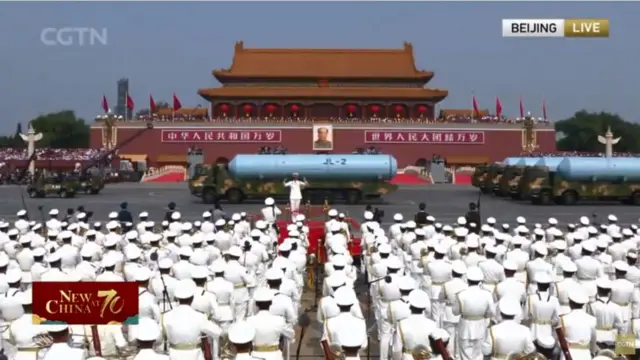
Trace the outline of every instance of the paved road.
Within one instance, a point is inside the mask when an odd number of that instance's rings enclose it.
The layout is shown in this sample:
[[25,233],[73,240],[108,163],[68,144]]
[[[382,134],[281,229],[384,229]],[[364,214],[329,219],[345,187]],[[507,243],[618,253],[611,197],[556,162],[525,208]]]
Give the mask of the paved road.
[[[42,204],[46,214],[50,208],[57,208],[62,212],[80,205],[95,212],[95,219],[104,220],[110,211],[118,211],[120,202],[127,201],[134,217],[141,211],[149,211],[153,220],[159,221],[163,218],[166,206],[170,201],[174,201],[185,219],[196,220],[211,206],[203,204],[200,199],[191,196],[184,184],[120,184],[108,186],[99,196],[81,195],[72,199],[47,198],[43,199],[29,199],[24,193],[24,200],[27,208],[35,218],[39,218],[37,207]],[[432,185],[427,188],[416,186],[408,186],[373,205],[386,211],[385,221],[390,221],[394,213],[399,212],[409,216],[416,211],[418,202],[426,202],[430,213],[443,223],[451,223],[466,212],[469,202],[475,202],[478,198],[478,192],[470,187],[447,185]],[[535,206],[525,203],[519,203],[484,195],[481,199],[482,217],[494,216],[499,222],[514,223],[516,216],[525,216],[530,223],[545,222],[552,215],[562,222],[576,222],[580,216],[595,213],[602,219],[611,213],[615,213],[623,224],[636,223],[640,214],[637,208],[619,205],[550,206],[546,207]],[[20,187],[6,186],[0,188],[0,218],[15,219],[15,213],[24,206],[20,195],[23,191]],[[305,336],[300,357],[321,357],[322,353],[319,344],[321,326],[315,322],[315,313],[310,313],[314,323]],[[238,205],[222,205],[229,212],[257,212],[262,206],[260,201]],[[349,206],[337,204],[336,208],[343,212],[347,212],[357,220],[361,220],[364,206]],[[378,348],[375,342],[375,334],[371,335],[371,356],[377,358]],[[305,294],[304,308],[313,306],[313,295],[310,291]],[[363,310],[366,315],[366,296],[361,296]],[[294,355],[296,346],[292,347],[292,355]],[[370,319],[369,326],[374,323]]]

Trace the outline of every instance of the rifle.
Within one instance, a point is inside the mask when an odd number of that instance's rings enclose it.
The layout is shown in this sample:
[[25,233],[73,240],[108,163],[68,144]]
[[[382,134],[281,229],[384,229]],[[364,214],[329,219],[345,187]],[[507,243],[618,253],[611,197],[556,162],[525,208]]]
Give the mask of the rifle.
[[565,360],[573,360],[566,339],[563,326],[559,326],[555,328],[555,330],[559,344],[564,356]]
[[92,345],[93,345],[96,356],[101,357],[102,357],[101,345],[97,325],[92,325],[90,326],[92,337]]
[[[301,328],[300,335],[298,341],[296,352],[296,359],[300,359],[300,354],[303,341],[306,330],[310,324],[311,323],[311,319],[309,317],[306,312],[301,314],[298,320],[298,324]],[[323,350],[324,348],[324,342],[323,344]]]

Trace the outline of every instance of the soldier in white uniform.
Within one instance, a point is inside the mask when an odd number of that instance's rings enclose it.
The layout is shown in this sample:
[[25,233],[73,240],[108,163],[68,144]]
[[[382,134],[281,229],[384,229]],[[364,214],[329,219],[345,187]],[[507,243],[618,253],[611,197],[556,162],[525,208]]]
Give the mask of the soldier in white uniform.
[[249,275],[246,269],[239,261],[239,260],[242,255],[242,249],[237,246],[232,246],[228,252],[228,260],[225,268],[224,277],[227,281],[231,282],[234,286],[234,291],[233,295],[234,303],[234,317],[235,321],[244,319],[247,315],[247,308],[249,300],[249,294],[247,285],[251,284],[253,280]]
[[520,353],[529,354],[535,351],[535,347],[533,341],[533,337],[529,329],[515,320],[521,311],[519,302],[513,297],[504,297],[498,304],[500,315],[502,322],[489,328],[482,344],[482,351],[483,355],[495,360],[505,359],[510,353]]
[[138,351],[133,360],[170,360],[169,356],[157,353],[154,349],[155,343],[162,340],[161,330],[159,324],[148,318],[139,319],[139,324],[136,326],[135,337],[137,344]]
[[255,360],[256,358],[252,356],[253,344],[256,334],[256,329],[250,324],[245,321],[239,321],[230,326],[228,335],[229,341],[233,344],[236,351],[235,352],[234,360]]
[[423,284],[424,284],[431,300],[431,317],[439,327],[441,327],[445,304],[442,295],[444,284],[452,278],[452,264],[445,258],[448,250],[444,244],[438,244],[435,249],[434,259],[430,260],[424,268]]
[[13,359],[18,360],[36,360],[40,349],[33,339],[37,336],[47,334],[46,328],[33,324],[32,297],[31,291],[27,290],[16,295],[23,308],[23,315],[10,323],[8,331],[16,348],[16,352]]
[[[270,198],[265,199],[265,207],[261,208],[262,219],[268,223],[270,228],[274,230],[276,229],[276,223],[279,217],[283,212],[276,206],[274,198],[268,197]],[[278,239],[273,239],[276,240]]]
[[344,287],[337,290],[334,297],[341,312],[337,315],[329,318],[325,321],[323,328],[323,334],[321,340],[327,340],[330,345],[341,345],[339,336],[340,332],[348,329],[358,335],[364,340],[361,346],[365,349],[368,345],[367,336],[367,329],[365,320],[353,316],[350,309],[357,300],[357,299],[353,297],[353,293]]
[[460,319],[457,327],[458,343],[461,359],[466,360],[474,360],[480,358],[482,353],[482,343],[485,337],[490,320],[494,318],[494,313],[495,305],[491,293],[483,289],[478,285],[483,281],[484,277],[481,269],[477,267],[472,267],[467,270],[467,280],[469,287],[458,292],[455,297],[455,302],[452,308],[454,315],[460,315]]
[[640,294],[638,289],[634,287],[633,283],[626,279],[626,276],[629,266],[626,262],[620,260],[613,263],[615,278],[612,282],[611,289],[611,301],[620,306],[623,321],[625,330],[629,328],[631,318],[636,317],[640,303]]
[[498,284],[494,289],[493,293],[495,302],[497,302],[506,296],[512,296],[520,303],[524,303],[526,296],[526,287],[525,283],[514,277],[518,268],[516,263],[510,260],[505,260],[503,263],[505,279]]
[[[253,356],[269,360],[283,360],[283,353],[289,355],[289,350],[288,345],[295,342],[295,333],[292,327],[281,316],[273,315],[270,311],[274,295],[273,291],[267,288],[258,288],[255,293],[253,298],[257,310],[256,314],[247,318],[246,322],[252,325],[256,330],[256,335],[253,342]],[[279,346],[283,340],[283,349]]]
[[586,306],[587,313],[596,318],[596,340],[600,348],[602,343],[613,343],[617,334],[625,332],[622,310],[619,305],[611,301],[611,281],[605,278],[601,278],[596,281],[597,290],[596,299]]
[[533,280],[537,287],[536,292],[528,296],[525,303],[523,319],[529,322],[531,331],[533,338],[537,338],[541,336],[550,336],[554,333],[553,329],[557,326],[559,319],[560,305],[558,299],[550,292],[550,286],[552,279],[548,273],[544,272],[537,272]]
[[430,348],[429,339],[431,333],[438,328],[437,323],[425,316],[425,311],[430,302],[429,296],[424,292],[420,290],[414,290],[409,295],[407,300],[409,305],[410,315],[396,323],[394,334],[393,347],[394,359],[413,360],[412,352],[417,347],[421,345]]
[[67,360],[85,360],[87,356],[85,350],[81,349],[73,348],[68,345],[70,338],[69,326],[65,324],[45,325],[44,327],[53,340],[53,344],[48,349],[42,350],[38,356],[42,356],[40,360],[58,360],[62,359]]
[[569,303],[569,294],[575,289],[581,289],[581,285],[576,281],[575,276],[577,269],[575,263],[569,261],[562,264],[562,274],[563,278],[559,281],[556,281],[552,288],[554,295],[558,298],[560,305],[560,315],[566,314],[570,312]]
[[194,297],[195,286],[191,280],[183,280],[178,283],[175,290],[175,296],[178,301],[179,305],[163,315],[161,323],[162,334],[163,340],[169,344],[169,356],[171,360],[200,360],[204,359],[203,353],[201,348],[202,336],[217,338],[221,335],[222,330],[219,326],[207,319],[205,315],[195,310],[191,307]]
[[592,360],[591,354],[597,352],[596,333],[596,328],[597,322],[596,318],[589,314],[583,309],[589,300],[589,297],[584,289],[574,289],[569,295],[569,306],[571,310],[569,313],[560,317],[560,325],[564,332],[565,337],[571,356],[573,360]]
[[298,173],[292,173],[293,179],[290,181],[284,180],[284,186],[290,188],[290,208],[293,219],[295,219],[295,215],[299,214],[300,204],[302,197],[302,189],[309,185],[306,179],[304,178],[300,182]]
[[456,338],[457,328],[460,318],[460,314],[455,314],[453,308],[456,302],[457,293],[468,287],[468,283],[464,280],[467,270],[466,265],[461,261],[459,260],[452,263],[452,278],[444,284],[439,301],[445,304],[442,323],[444,329],[448,332],[450,340],[447,347],[450,354],[456,359],[459,355],[459,349],[456,343]]

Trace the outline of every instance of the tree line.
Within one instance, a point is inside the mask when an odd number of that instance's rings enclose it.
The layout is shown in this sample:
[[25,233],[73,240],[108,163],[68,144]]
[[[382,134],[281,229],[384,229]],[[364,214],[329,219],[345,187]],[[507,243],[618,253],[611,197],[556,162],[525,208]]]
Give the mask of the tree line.
[[[555,122],[555,128],[558,135],[557,146],[559,151],[603,152],[603,145],[598,142],[597,137],[605,133],[609,127],[615,137],[623,136],[620,142],[614,146],[614,151],[621,152],[640,153],[640,124],[623,120],[619,115],[603,112],[589,112],[582,110],[577,112],[570,118]],[[90,124],[70,110],[66,110],[39,116],[29,122],[37,132],[43,133],[43,139],[37,143],[37,147],[71,148],[85,148],[89,147]],[[26,134],[27,129],[23,129],[23,125],[18,122],[15,133],[0,137],[0,147],[26,147],[26,143],[20,138],[19,133]],[[136,115],[145,115],[149,113],[149,109],[143,109],[138,111]],[[167,102],[157,102],[158,108],[170,106]]]

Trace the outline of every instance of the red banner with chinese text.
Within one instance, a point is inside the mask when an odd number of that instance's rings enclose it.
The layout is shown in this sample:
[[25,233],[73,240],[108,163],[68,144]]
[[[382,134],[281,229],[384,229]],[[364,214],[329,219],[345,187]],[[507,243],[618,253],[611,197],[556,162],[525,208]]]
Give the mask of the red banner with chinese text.
[[243,143],[280,143],[282,140],[282,130],[262,130],[240,129],[227,129],[205,130],[177,130],[162,130],[161,137],[161,141],[167,143],[177,143],[181,142],[194,143],[220,142]]
[[485,133],[482,131],[373,131],[367,130],[364,134],[364,139],[365,143],[377,143],[414,144],[418,143],[433,144],[485,144]]
[[49,324],[56,323],[98,325],[124,323],[134,325],[138,323],[139,303],[138,284],[134,282],[34,282],[32,290],[33,296],[33,304],[34,324]]

